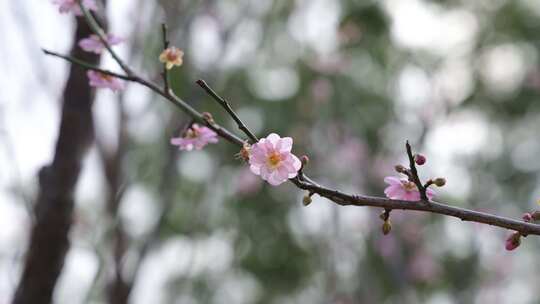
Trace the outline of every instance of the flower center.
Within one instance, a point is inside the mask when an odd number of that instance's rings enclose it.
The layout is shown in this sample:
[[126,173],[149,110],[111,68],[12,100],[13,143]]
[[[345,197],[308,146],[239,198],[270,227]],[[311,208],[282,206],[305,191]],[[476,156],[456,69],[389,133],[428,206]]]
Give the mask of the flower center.
[[107,74],[103,73],[99,73],[100,78],[106,81],[110,81],[114,78],[113,77]]
[[413,182],[409,181],[402,181],[403,187],[404,190],[409,191],[416,191],[417,189],[416,185]]
[[178,56],[175,52],[169,51],[166,56],[168,61],[173,62],[177,60]]
[[185,137],[192,139],[198,137],[199,134],[198,131],[195,130],[191,128],[187,130]]
[[267,161],[269,167],[274,168],[278,167],[281,161],[281,157],[279,153],[277,152],[273,152],[268,156]]

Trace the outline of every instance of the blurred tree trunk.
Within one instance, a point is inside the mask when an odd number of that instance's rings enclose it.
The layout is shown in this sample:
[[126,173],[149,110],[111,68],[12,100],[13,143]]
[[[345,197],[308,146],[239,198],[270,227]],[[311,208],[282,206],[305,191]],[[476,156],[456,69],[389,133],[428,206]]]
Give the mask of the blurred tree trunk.
[[[71,64],[69,78],[63,94],[62,114],[59,133],[53,162],[49,165],[43,167],[39,173],[39,191],[35,206],[35,221],[32,231],[23,272],[13,302],[17,304],[34,304],[51,303],[54,288],[63,266],[65,257],[70,245],[68,236],[73,217],[74,199],[74,192],[81,168],[83,159],[94,138],[91,108],[93,99],[93,94],[88,82],[85,69]],[[97,64],[99,60],[98,56],[92,53],[86,53],[76,46],[77,41],[91,34],[91,30],[82,18],[77,18],[76,30],[71,55],[90,63]]]

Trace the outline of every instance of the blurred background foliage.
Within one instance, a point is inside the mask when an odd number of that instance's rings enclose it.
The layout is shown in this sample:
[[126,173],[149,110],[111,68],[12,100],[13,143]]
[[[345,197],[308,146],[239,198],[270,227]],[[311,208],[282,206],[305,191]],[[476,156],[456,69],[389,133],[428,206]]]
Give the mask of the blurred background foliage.
[[[319,182],[348,192],[382,196],[383,176],[393,175],[393,165],[405,162],[404,143],[407,138],[429,158],[421,173],[424,177],[447,177],[448,186],[438,190],[438,201],[518,218],[522,212],[533,209],[540,194],[540,120],[538,51],[540,38],[540,3],[535,0],[422,1],[418,0],[305,0],[135,1],[130,5],[107,1],[111,30],[126,34],[127,43],[119,49],[134,67],[150,78],[159,79],[160,22],[167,21],[172,43],[186,51],[184,66],[172,70],[172,89],[200,111],[209,111],[217,122],[240,134],[226,113],[193,83],[202,77],[228,100],[258,137],[273,132],[294,138],[294,154],[310,156],[307,173]],[[124,194],[117,219],[106,218],[104,202],[107,188],[94,154],[87,164],[99,173],[84,176],[80,186],[98,191],[79,194],[78,219],[72,235],[73,247],[56,295],[58,303],[103,302],[107,281],[111,277],[113,226],[123,225],[129,243],[120,267],[129,276],[139,266],[130,300],[137,303],[538,303],[538,240],[530,236],[516,252],[506,253],[503,246],[507,232],[439,216],[397,211],[392,212],[393,233],[383,237],[377,209],[336,206],[317,196],[308,208],[301,205],[302,193],[288,183],[276,188],[263,183],[236,158],[237,148],[223,141],[197,152],[176,152],[167,142],[190,120],[167,103],[134,83],[121,95],[98,91],[96,108],[97,134],[108,148],[119,129],[110,113],[119,110],[113,104],[122,99],[127,115],[127,144],[121,162]],[[22,192],[31,193],[33,180],[26,180]],[[86,267],[88,275],[77,274],[77,267]],[[108,57],[105,66],[114,66]]]

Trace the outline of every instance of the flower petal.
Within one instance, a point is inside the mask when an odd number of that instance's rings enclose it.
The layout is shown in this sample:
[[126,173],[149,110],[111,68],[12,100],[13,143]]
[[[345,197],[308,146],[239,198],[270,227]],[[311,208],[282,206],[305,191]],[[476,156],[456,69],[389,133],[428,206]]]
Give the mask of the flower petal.
[[275,147],[278,141],[279,139],[280,141],[280,137],[279,135],[275,133],[271,133],[266,137],[267,141],[268,141]]
[[388,176],[384,178],[384,182],[391,185],[402,185],[401,179],[398,178],[393,176]]
[[292,148],[293,140],[291,137],[284,137],[279,140],[280,146],[279,144],[279,148],[275,148],[279,151],[282,152],[291,152]]

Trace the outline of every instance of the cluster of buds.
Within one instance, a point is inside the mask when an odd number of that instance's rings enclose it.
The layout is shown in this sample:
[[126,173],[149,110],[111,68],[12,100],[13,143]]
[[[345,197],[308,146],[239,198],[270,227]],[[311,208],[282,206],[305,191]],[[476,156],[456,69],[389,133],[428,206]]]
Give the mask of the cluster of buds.
[[407,144],[409,156],[411,163],[411,168],[407,168],[400,164],[396,165],[394,168],[396,172],[406,175],[407,178],[399,178],[391,176],[386,177],[384,180],[389,185],[384,192],[388,198],[393,199],[412,201],[417,201],[423,198],[430,200],[435,196],[435,191],[429,187],[433,185],[440,187],[444,186],[446,184],[446,180],[440,177],[438,178],[428,180],[424,185],[422,185],[415,169],[414,165],[425,165],[427,159],[423,154],[416,154],[412,155],[410,151],[410,146]]

